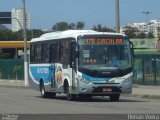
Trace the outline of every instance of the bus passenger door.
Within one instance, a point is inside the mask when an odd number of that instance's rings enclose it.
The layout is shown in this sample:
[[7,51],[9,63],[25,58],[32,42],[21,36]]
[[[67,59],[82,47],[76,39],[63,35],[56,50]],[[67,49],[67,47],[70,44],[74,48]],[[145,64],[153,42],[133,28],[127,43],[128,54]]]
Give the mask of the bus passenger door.
[[55,66],[56,68],[55,63],[56,59],[55,61],[56,56],[55,58],[56,52],[56,44],[50,44],[50,52],[49,56],[50,70],[50,74],[51,84],[51,88],[54,90],[56,90],[55,77]]
[[71,81],[72,84],[72,92],[76,92],[76,86],[75,75],[77,70],[75,69],[77,69],[76,66],[76,43],[77,42],[73,41],[71,43],[70,58],[70,62],[71,74],[72,78],[71,76],[72,80],[71,79],[72,83]]

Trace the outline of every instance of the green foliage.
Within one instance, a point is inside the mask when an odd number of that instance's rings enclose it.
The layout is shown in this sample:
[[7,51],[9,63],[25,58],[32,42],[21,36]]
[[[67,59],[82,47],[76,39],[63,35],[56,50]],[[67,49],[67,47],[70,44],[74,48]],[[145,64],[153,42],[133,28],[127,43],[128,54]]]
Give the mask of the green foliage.
[[57,31],[62,31],[71,29],[74,30],[78,30],[76,29],[80,30],[84,28],[85,24],[83,21],[79,21],[76,23],[67,23],[69,22],[61,21],[63,22],[59,22],[54,25],[53,24],[52,30]]
[[10,55],[11,54],[5,53],[4,54],[1,50],[0,53],[0,59],[5,59],[9,57]]
[[134,27],[128,26],[126,26],[124,32],[129,38],[136,38],[136,32],[138,32],[138,29]]
[[148,34],[148,38],[154,38],[153,33],[149,32]]
[[135,37],[136,38],[142,39],[146,38],[146,34],[142,32],[142,33],[137,34]]
[[22,66],[15,65],[13,68],[13,72],[16,73],[20,72],[20,71],[22,68]]
[[21,71],[22,67],[22,66],[15,65],[13,68],[13,73],[17,74],[16,75],[16,80],[19,78],[17,76],[20,71]]
[[1,30],[0,33],[0,40],[3,41],[11,41],[9,40],[14,39],[14,33],[10,30]]
[[45,33],[41,30],[39,29],[33,29],[31,30],[27,30],[27,40],[31,40],[32,38],[36,38],[41,36],[41,35]]
[[85,27],[85,23],[83,21],[79,21],[78,23],[77,21],[76,29],[80,30],[84,28]]
[[139,32],[137,28],[129,26],[126,26],[124,32],[129,38],[138,38],[142,39],[147,38],[154,38],[153,33],[149,32],[147,36],[144,32]]
[[[14,32],[10,30],[0,30],[0,41],[23,41],[23,32],[24,31],[20,30],[16,32]],[[31,40],[32,37],[35,37],[33,38],[38,37],[44,33],[42,30],[38,29],[34,29],[32,30],[26,30],[27,38],[28,41]]]
[[105,27],[107,26],[103,26],[100,24],[96,25],[94,25],[92,29],[96,31],[103,32],[116,32],[116,31],[110,28]]
[[69,24],[68,23],[63,21],[63,22],[56,23],[53,27],[52,29],[56,31],[62,31],[70,29],[69,28]]

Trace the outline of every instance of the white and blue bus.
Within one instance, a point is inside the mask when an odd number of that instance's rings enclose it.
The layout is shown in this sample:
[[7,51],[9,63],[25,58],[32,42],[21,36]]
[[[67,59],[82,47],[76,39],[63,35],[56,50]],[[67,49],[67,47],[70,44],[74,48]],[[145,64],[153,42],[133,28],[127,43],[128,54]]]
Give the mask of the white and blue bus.
[[35,88],[40,90],[42,98],[49,95],[56,96],[56,93],[65,93],[68,100],[73,100],[76,98],[90,98],[93,96],[109,96],[111,101],[118,101],[121,93],[132,93],[133,63],[133,46],[129,39],[126,35],[117,33],[98,32],[90,30],[69,30],[61,32],[55,32],[47,33],[37,38],[32,39],[30,43],[30,57],[29,72],[30,76],[29,82],[31,87]]

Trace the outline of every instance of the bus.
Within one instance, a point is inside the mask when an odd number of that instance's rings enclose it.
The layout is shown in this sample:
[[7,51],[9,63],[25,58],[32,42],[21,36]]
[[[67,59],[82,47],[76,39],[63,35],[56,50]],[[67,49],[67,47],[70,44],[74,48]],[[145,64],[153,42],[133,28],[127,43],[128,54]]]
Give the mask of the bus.
[[119,101],[120,95],[122,93],[132,93],[133,65],[133,44],[126,35],[118,33],[100,32],[95,31],[91,30],[67,30],[62,32],[55,32],[47,33],[42,35],[38,38],[33,38],[30,43],[30,49],[29,78],[29,82],[30,86],[36,89],[40,90],[41,96],[44,97],[51,96],[56,98],[56,94],[66,94],[67,100],[71,101],[76,99],[87,98],[92,98],[92,96],[109,96],[111,101]]

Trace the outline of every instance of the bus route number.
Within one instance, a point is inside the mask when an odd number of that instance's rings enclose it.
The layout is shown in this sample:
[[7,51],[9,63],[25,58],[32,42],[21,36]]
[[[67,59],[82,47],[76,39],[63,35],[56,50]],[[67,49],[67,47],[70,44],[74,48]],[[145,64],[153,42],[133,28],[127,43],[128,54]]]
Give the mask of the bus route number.
[[45,73],[49,73],[49,72],[48,68],[37,68],[37,73],[42,73],[40,74]]

